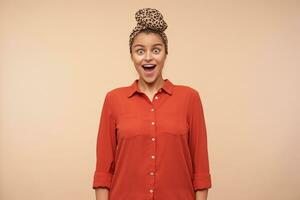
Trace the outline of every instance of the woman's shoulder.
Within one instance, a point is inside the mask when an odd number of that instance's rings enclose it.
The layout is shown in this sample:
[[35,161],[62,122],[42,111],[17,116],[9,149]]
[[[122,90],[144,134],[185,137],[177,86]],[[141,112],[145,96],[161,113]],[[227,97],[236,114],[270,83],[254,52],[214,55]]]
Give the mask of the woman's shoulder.
[[194,86],[193,86],[186,84],[174,84],[175,91],[176,89],[179,92],[183,92],[190,95],[194,95],[198,93],[199,95],[199,90]]
[[107,96],[114,97],[126,96],[132,88],[131,85],[123,85],[115,87],[114,87],[107,89],[105,93],[106,93]]

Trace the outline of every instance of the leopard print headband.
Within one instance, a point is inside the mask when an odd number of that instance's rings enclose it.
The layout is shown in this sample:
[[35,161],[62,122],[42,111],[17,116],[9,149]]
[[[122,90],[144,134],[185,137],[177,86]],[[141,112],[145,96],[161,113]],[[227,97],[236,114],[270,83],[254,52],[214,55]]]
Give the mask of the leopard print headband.
[[168,47],[167,49],[168,40],[166,35],[164,32],[167,28],[168,26],[165,21],[164,22],[163,16],[157,9],[149,8],[142,8],[144,9],[139,9],[135,14],[135,18],[137,22],[136,26],[131,33],[129,38],[129,42],[130,50],[134,38],[139,32],[145,29],[152,29],[158,33],[159,34],[160,34],[165,44],[166,53],[168,53]]

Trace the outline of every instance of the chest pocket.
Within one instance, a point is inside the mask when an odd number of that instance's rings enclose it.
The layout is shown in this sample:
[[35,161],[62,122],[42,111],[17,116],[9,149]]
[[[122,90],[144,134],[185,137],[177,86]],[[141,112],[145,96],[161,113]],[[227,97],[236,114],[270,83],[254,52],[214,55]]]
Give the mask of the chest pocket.
[[166,118],[166,117],[158,119],[157,126],[158,124],[158,131],[162,133],[165,133],[177,135],[184,135],[188,133],[188,125],[185,117],[178,116],[174,115],[170,115],[170,116]]
[[133,136],[147,134],[146,120],[138,113],[131,113],[127,114],[123,114],[119,116],[119,119],[117,123],[117,133],[118,137],[122,138],[126,138],[133,137]]

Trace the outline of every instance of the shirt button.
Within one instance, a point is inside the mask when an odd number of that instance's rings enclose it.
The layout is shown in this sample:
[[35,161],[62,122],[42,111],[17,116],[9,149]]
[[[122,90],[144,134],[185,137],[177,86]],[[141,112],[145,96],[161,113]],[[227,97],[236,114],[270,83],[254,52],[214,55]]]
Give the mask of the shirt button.
[[152,138],[152,141],[155,141],[155,138]]
[[156,122],[152,122],[152,125],[156,124],[154,123]]
[[150,172],[149,174],[153,176],[154,174],[154,172]]
[[149,192],[152,193],[153,193],[153,189],[150,189]]
[[153,155],[150,157],[153,159],[156,157]]
[[158,96],[155,96],[155,99],[158,99]]
[[151,111],[154,111],[154,108],[151,108]]

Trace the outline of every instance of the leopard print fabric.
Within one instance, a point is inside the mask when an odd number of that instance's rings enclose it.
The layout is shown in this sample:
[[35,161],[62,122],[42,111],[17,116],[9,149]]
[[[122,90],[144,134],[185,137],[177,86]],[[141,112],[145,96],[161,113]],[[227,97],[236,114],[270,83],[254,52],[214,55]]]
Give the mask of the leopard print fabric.
[[166,35],[164,32],[167,28],[168,26],[163,18],[163,16],[157,9],[149,8],[142,8],[144,9],[139,9],[135,14],[135,18],[137,22],[136,26],[131,33],[129,38],[129,42],[130,50],[134,38],[139,32],[145,29],[152,29],[159,33],[164,41],[165,45],[166,53],[168,53],[168,47],[167,49],[168,40]]

